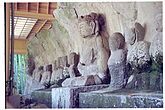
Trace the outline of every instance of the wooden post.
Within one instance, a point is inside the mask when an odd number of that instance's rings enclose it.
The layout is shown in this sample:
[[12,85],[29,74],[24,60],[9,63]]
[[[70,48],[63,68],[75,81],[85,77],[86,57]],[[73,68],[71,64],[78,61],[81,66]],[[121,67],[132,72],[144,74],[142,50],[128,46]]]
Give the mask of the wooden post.
[[9,80],[9,63],[10,49],[10,3],[6,3],[5,6],[6,4],[6,81]]

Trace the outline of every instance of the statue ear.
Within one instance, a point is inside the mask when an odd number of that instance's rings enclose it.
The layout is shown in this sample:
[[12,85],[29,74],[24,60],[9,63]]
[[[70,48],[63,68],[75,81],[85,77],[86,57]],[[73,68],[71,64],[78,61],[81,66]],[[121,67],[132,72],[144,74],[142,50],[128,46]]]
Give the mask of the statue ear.
[[91,20],[90,25],[92,28],[92,35],[96,34],[95,33],[95,31],[96,25],[94,21],[92,21]]

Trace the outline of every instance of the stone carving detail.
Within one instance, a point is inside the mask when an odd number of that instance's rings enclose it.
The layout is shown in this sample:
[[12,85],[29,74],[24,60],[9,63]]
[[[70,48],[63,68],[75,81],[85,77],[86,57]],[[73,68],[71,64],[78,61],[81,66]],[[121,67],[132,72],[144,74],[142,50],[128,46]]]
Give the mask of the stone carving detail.
[[109,46],[111,51],[111,55],[109,59],[108,60],[108,64],[109,72],[111,76],[110,88],[114,90],[115,89],[119,89],[123,87],[124,87],[125,83],[124,81],[126,66],[125,67],[126,63],[126,54],[123,48],[124,48],[125,41],[124,37],[121,33],[115,32],[117,33],[113,33],[111,37],[109,39]]
[[78,25],[80,33],[80,35],[84,37],[84,38],[90,36],[96,35],[96,37],[99,33],[99,27],[98,18],[98,14],[94,13],[91,13],[91,14],[79,17],[78,21]]

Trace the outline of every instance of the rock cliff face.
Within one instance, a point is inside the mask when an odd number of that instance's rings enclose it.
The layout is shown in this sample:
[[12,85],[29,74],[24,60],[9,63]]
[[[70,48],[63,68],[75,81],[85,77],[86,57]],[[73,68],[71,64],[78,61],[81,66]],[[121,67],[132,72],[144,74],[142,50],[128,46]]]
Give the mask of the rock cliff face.
[[104,36],[106,37],[101,40],[102,41],[104,45],[102,46],[106,49],[107,53],[109,51],[108,40],[109,36],[113,34],[115,32],[119,32],[123,34],[125,37],[127,30],[133,27],[134,27],[135,22],[138,22],[142,24],[142,25],[145,29],[145,36],[144,40],[151,42],[152,36],[154,35],[155,31],[153,22],[155,17],[158,13],[162,13],[162,3],[160,2],[128,2],[122,3],[118,2],[114,3],[115,2],[111,2],[107,3],[58,3],[58,7],[54,12],[55,17],[56,19],[53,23],[53,25],[51,29],[47,31],[43,31],[38,34],[32,39],[28,42],[28,50],[31,55],[32,55],[37,66],[53,63],[59,57],[67,55],[72,52],[76,52],[78,54],[88,54],[86,53],[85,53],[87,48],[85,47],[91,47],[91,44],[95,45],[98,42],[92,38],[92,40],[87,38],[85,40],[82,36],[81,38],[78,27],[78,17],[86,15],[91,13],[92,12],[103,14],[105,19],[105,23],[104,32],[99,33]]

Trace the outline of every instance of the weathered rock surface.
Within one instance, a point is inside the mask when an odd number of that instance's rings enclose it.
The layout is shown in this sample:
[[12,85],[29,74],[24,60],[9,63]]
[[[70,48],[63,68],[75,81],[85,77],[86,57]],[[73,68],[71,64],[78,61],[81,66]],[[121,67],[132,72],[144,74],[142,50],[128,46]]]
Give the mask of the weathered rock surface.
[[163,94],[158,92],[148,91],[143,91],[129,90],[125,90],[121,89],[123,90],[112,91],[114,92],[98,93],[91,92],[81,93],[79,95],[79,107],[82,108],[162,108],[163,106]]
[[97,85],[87,86],[71,87],[67,87],[53,88],[52,91],[52,108],[78,108],[79,106],[79,93],[88,92],[102,89],[108,87],[109,85],[104,84],[102,85]]
[[[31,40],[28,43],[28,50],[30,54],[34,57],[34,60],[36,64],[36,66],[52,63],[59,57],[66,55],[69,55],[70,52],[82,53],[86,51],[85,47],[90,47],[95,41],[87,43],[80,35],[78,29],[78,17],[86,15],[92,13],[90,12],[100,13],[104,14],[104,15],[106,19],[106,23],[107,33],[103,33],[108,37],[110,35],[107,35],[115,32],[119,32],[123,33],[129,28],[134,27],[135,22],[137,21],[142,24],[146,24],[145,39],[147,41],[151,41],[151,36],[154,35],[155,31],[155,27],[153,23],[153,19],[157,13],[162,13],[162,2],[152,2],[148,3],[140,2],[130,2],[120,3],[122,2],[114,3],[109,3],[105,2],[107,3],[58,3],[58,7],[54,12],[56,19],[53,23],[52,27],[50,30],[46,31],[42,31],[35,37]],[[108,48],[108,43],[106,46],[105,41],[106,40],[103,40],[105,49],[106,48]],[[82,50],[82,52],[79,51]]]

